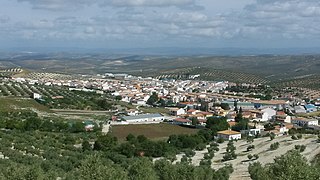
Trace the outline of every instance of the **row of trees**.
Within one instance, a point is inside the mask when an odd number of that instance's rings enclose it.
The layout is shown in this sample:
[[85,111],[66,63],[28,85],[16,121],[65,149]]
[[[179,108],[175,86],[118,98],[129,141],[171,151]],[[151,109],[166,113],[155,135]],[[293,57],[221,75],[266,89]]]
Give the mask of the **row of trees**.
[[[84,132],[85,130],[85,126],[82,122],[78,121],[69,121],[59,118],[43,118],[38,116],[37,113],[30,111],[22,111],[18,112],[4,112],[0,113],[0,128],[8,129],[12,130],[14,129],[22,131],[32,131],[37,130],[51,132],[69,132],[73,133]],[[100,130],[99,126],[96,124],[94,131],[96,131]]]

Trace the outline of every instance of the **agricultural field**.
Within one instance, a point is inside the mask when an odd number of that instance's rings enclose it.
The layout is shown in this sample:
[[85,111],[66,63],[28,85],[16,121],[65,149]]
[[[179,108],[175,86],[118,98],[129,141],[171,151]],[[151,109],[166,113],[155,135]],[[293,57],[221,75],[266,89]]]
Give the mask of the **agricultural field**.
[[52,109],[69,109],[92,110],[106,110],[111,109],[112,104],[100,102],[100,100],[107,96],[97,94],[92,92],[69,91],[66,87],[54,86],[32,85],[24,83],[18,83],[14,82],[0,81],[0,97],[9,97],[32,98],[33,93],[37,93],[42,96],[42,100],[38,101],[39,103],[44,105]]
[[[249,143],[245,140],[239,140],[234,143],[236,150],[237,158],[233,160],[227,161],[222,161],[224,155],[226,151],[228,141],[219,145],[219,151],[215,152],[214,156],[211,160],[212,164],[211,165],[212,168],[217,168],[222,167],[227,164],[232,164],[234,171],[230,176],[230,180],[239,180],[237,179],[245,180],[249,180],[251,179],[248,171],[248,167],[250,163],[258,161],[264,165],[273,162],[275,158],[280,156],[284,154],[290,150],[295,149],[295,145],[303,145],[307,147],[302,153],[308,161],[312,161],[316,155],[320,153],[320,145],[317,141],[317,135],[304,135],[303,138],[296,140],[292,140],[291,136],[287,135],[283,135],[285,136],[280,136],[271,141],[269,137],[266,137],[254,139],[255,142]],[[207,149],[200,151],[194,151],[196,152],[192,159],[192,164],[199,165],[200,161],[204,158],[204,155],[209,152]],[[270,150],[270,145],[277,142],[279,143],[279,148],[274,150]],[[249,160],[247,156],[250,155],[256,154],[260,157],[257,159]],[[250,144],[256,147],[252,150],[247,152],[247,148]],[[177,155],[177,162],[179,162],[182,156],[182,154]]]
[[306,88],[319,90],[320,88],[320,76],[318,75],[311,75],[309,76],[304,76],[297,78],[290,79],[278,81],[279,82],[273,82],[271,85],[278,87],[295,87]]
[[0,97],[0,112],[6,112],[15,111],[26,110],[26,109],[38,111],[45,112],[51,112],[48,108],[36,102],[35,100],[26,98],[5,97]]
[[161,79],[167,78],[170,79],[170,78],[177,79],[186,79],[191,75],[200,75],[200,77],[196,79],[204,80],[213,81],[227,81],[239,83],[244,83],[263,84],[268,83],[268,80],[256,75],[240,72],[231,71],[218,69],[205,68],[199,67],[195,67],[197,68],[186,68],[178,69],[167,71],[159,72],[162,74],[158,75],[155,75],[156,78]]
[[164,123],[159,123],[161,124],[149,124],[129,125],[117,125],[111,126],[111,135],[117,137],[120,141],[124,141],[128,135],[130,133],[136,136],[141,135],[147,136],[146,137],[154,140],[165,139],[174,134],[196,134],[198,131],[198,129],[183,127],[177,125],[173,125]]

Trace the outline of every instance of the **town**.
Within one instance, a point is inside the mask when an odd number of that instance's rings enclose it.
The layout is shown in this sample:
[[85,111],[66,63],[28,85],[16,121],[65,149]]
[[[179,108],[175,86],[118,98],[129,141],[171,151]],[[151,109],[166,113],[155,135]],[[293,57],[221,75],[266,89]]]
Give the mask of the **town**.
[[[315,90],[291,87],[287,88],[274,88],[264,84],[237,83],[225,81],[206,81],[199,79],[199,75],[190,75],[184,79],[177,79],[146,77],[139,77],[127,74],[115,74],[111,73],[92,75],[66,75],[54,73],[29,73],[17,76],[6,76],[1,78],[0,87],[0,95],[4,98],[18,98],[34,100],[37,104],[49,107],[58,117],[70,119],[77,119],[70,132],[81,132],[100,131],[104,134],[110,134],[123,141],[130,141],[130,137],[138,137],[142,135],[148,138],[169,138],[170,143],[176,132],[184,134],[209,133],[209,138],[204,141],[210,144],[213,139],[219,144],[208,145],[204,143],[184,147],[194,149],[192,155],[178,153],[173,159],[173,163],[186,161],[196,165],[208,164],[214,168],[221,168],[231,164],[234,172],[230,174],[230,179],[244,179],[249,177],[250,167],[251,162],[271,163],[272,158],[283,154],[293,148],[303,148],[308,158],[312,158],[320,153],[319,145],[312,144],[312,140],[318,141],[316,136],[301,134],[317,134],[320,129],[318,121],[320,114],[320,93]],[[23,69],[12,69],[5,72],[23,72]],[[84,105],[73,103],[84,98]],[[52,113],[40,113],[40,116],[47,116],[52,117]],[[223,151],[232,147],[236,147],[225,155]],[[266,150],[268,146],[275,152],[271,154]],[[30,109],[39,114],[39,110]],[[155,156],[155,160],[164,158]],[[88,142],[93,146],[95,142]],[[77,147],[84,147],[80,143]],[[2,154],[3,158],[9,158]]]

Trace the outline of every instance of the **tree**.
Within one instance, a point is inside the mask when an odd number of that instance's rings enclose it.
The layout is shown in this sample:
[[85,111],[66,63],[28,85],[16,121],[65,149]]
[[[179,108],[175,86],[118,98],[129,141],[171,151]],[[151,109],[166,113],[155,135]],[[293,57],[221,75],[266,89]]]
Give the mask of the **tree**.
[[212,130],[215,135],[218,131],[227,130],[229,127],[229,123],[228,125],[227,118],[225,117],[209,117],[207,120],[206,127]]
[[129,179],[134,180],[147,180],[145,179],[152,180],[156,180],[157,178],[157,176],[155,170],[153,169],[153,165],[151,161],[149,159],[142,157],[144,158],[135,158],[131,165],[129,167],[128,171]]
[[302,134],[298,134],[297,137],[298,139],[302,139]]
[[300,152],[303,152],[306,148],[306,146],[304,145],[295,145],[295,149]]
[[157,93],[155,92],[153,92],[151,96],[149,98],[146,103],[149,105],[155,105],[155,103],[159,101],[159,98]]
[[261,164],[260,162],[253,162],[255,163],[250,164],[248,168],[251,179],[256,180],[271,180],[271,179],[267,171]]
[[119,101],[122,100],[122,96],[120,95],[116,96],[115,95],[115,100]]
[[237,155],[235,153],[236,148],[233,143],[233,141],[229,141],[227,145],[226,152],[224,156],[223,157],[223,161],[227,161],[229,160],[236,159],[237,157]]
[[230,107],[228,103],[221,103],[221,105],[220,105],[222,109],[226,110],[230,110]]
[[271,141],[274,140],[275,136],[275,135],[272,131],[269,135]]
[[277,142],[270,145],[270,150],[274,150],[278,149],[280,144],[278,143],[280,142]]
[[94,150],[100,150],[105,151],[113,149],[117,144],[117,138],[115,137],[113,137],[109,135],[103,135],[98,137],[94,144]]
[[293,140],[297,140],[298,139],[296,135],[292,135],[291,138]]
[[235,121],[239,123],[239,122],[243,120],[242,109],[243,108],[239,108],[242,110],[240,111],[239,109],[239,113],[238,111],[235,118]]
[[238,112],[238,110],[237,101],[235,99],[234,104],[234,111]]
[[256,147],[254,145],[250,145],[247,147],[247,151],[250,151]]
[[84,123],[77,121],[73,123],[71,127],[71,132],[72,132],[76,133],[85,131],[85,127]]
[[194,126],[196,126],[197,125],[199,121],[198,121],[197,117],[192,117],[191,119],[193,127]]
[[[280,180],[284,179],[288,180],[305,179],[318,179],[320,178],[320,174],[318,173],[318,169],[316,169],[311,165],[309,165],[307,160],[297,151],[296,150],[292,150],[283,155],[274,159],[274,163],[269,164],[268,167],[262,167],[263,171],[269,176],[269,179],[273,179],[275,177]],[[260,179],[259,176],[261,173],[257,174],[257,172],[253,172],[249,170],[250,174],[255,176],[255,178],[252,178],[253,180]],[[261,169],[261,164],[260,167]]]
[[250,161],[253,157],[251,154],[248,154],[247,156]]
[[83,151],[87,151],[92,150],[92,148],[90,144],[87,140],[86,140],[82,142],[82,149]]
[[86,158],[86,159],[82,161],[80,167],[74,170],[71,174],[74,177],[70,177],[70,179],[76,179],[89,180],[96,179],[94,180],[114,179],[127,179],[127,174],[125,170],[118,166],[108,161],[103,162],[102,160],[103,158],[97,155],[91,155]]
[[129,133],[126,138],[127,141],[131,142],[131,143],[136,141],[136,138],[133,134]]

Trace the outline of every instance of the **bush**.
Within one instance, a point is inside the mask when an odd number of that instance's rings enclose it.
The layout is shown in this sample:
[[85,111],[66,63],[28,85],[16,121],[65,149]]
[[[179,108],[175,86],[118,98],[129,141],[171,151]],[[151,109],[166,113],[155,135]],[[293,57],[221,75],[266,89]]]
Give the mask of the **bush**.
[[196,154],[193,150],[189,149],[186,149],[185,151],[185,155],[188,157],[192,157]]
[[247,151],[250,151],[256,147],[254,145],[250,145],[247,147]]
[[302,139],[302,134],[298,134],[297,137],[298,139]]
[[202,144],[204,143],[197,145],[195,149],[198,151],[201,151],[205,149],[206,148],[206,144]]
[[293,135],[291,137],[292,140],[297,140],[299,138],[297,136]]
[[270,145],[270,150],[274,150],[278,149],[280,144],[278,143],[280,142],[277,142]]
[[217,143],[221,144],[222,143],[225,141],[223,138],[219,138],[218,140],[217,138]]
[[299,151],[299,152],[303,152],[306,148],[306,146],[304,145],[295,145],[295,149]]

